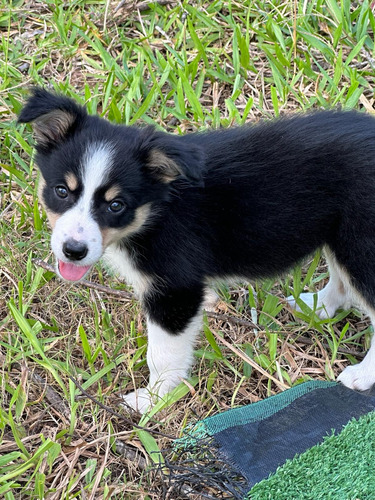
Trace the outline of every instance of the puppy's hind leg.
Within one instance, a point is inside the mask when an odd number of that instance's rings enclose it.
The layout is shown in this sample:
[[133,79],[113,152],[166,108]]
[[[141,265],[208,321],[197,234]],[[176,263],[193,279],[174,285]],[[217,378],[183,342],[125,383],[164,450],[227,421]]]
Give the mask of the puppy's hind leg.
[[194,291],[190,289],[169,291],[161,295],[150,295],[143,301],[148,317],[147,321],[148,335],[147,363],[150,371],[149,382],[146,388],[140,389],[124,396],[125,403],[142,413],[146,412],[148,408],[160,399],[162,399],[184,379],[188,377],[193,360],[194,343],[202,325],[203,291],[199,287]]
[[[339,376],[337,380],[346,386],[352,389],[362,391],[370,389],[375,383],[375,336],[373,336],[371,342],[371,346],[364,359],[358,364],[347,366]],[[369,314],[373,328],[375,324],[375,310],[370,314]]]
[[[352,273],[350,294],[351,293],[355,306],[369,316],[373,329],[375,326],[375,273],[372,269],[373,265],[369,261],[367,266],[365,264],[368,259],[370,252],[362,262],[363,267],[357,265],[351,269],[348,265],[348,272]],[[373,335],[370,348],[365,357],[360,363],[346,367],[337,379],[349,388],[362,391],[370,389],[375,383],[375,336]]]
[[[375,266],[374,262],[375,252],[375,234],[372,229],[375,223],[375,212],[372,205],[366,210],[360,206],[359,217],[356,213],[358,207],[354,206],[354,217],[343,221],[342,227],[336,238],[332,242],[336,262],[341,268],[341,277],[351,303],[369,316],[373,326],[375,325]],[[362,362],[344,369],[337,379],[349,388],[360,390],[367,390],[375,384],[375,342],[373,337],[370,349]]]
[[[350,293],[350,288],[348,285],[346,276],[333,254],[329,249],[324,249],[329,270],[330,278],[328,283],[323,289],[316,293],[303,293],[298,297],[312,309],[314,308],[314,298],[317,294],[316,307],[316,314],[322,319],[333,317],[336,311],[341,308],[350,308],[353,304],[353,300]],[[294,309],[301,311],[293,296],[289,296],[287,300],[290,306]]]

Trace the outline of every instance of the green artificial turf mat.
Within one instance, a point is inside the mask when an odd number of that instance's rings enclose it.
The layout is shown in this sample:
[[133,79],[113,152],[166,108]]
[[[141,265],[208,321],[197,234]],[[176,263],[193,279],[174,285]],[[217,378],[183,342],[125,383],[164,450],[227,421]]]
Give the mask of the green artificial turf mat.
[[325,438],[324,442],[313,447],[307,451],[291,460],[289,460],[268,479],[262,481],[254,486],[246,497],[250,500],[290,500],[294,499],[303,500],[362,500],[375,498],[375,476],[374,472],[375,454],[375,413],[371,412],[359,418],[351,420],[338,435],[334,434]]

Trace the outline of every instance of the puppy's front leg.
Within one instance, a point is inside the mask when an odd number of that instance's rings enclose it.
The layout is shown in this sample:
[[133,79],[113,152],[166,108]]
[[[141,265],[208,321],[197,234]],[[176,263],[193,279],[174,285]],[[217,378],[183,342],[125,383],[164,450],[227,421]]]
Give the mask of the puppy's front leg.
[[188,376],[193,360],[194,343],[202,324],[202,315],[203,293],[197,290],[193,292],[187,289],[170,291],[167,295],[150,296],[143,301],[147,314],[148,340],[147,361],[150,372],[149,382],[146,388],[137,390],[123,397],[125,402],[133,408],[143,413],[158,399],[162,398]]

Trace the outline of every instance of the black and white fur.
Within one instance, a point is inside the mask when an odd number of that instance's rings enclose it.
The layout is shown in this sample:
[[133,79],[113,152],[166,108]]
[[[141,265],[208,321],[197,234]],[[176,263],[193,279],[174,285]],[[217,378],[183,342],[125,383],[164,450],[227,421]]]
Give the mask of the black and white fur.
[[[319,112],[238,128],[177,136],[147,128],[114,125],[96,116],[90,116],[72,100],[37,88],[21,112],[19,122],[33,122],[37,145],[36,161],[42,174],[40,196],[52,226],[52,248],[57,260],[57,270],[62,277],[72,281],[81,279],[101,257],[134,287],[146,313],[149,339],[147,357],[150,374],[149,385],[126,396],[126,402],[144,412],[155,398],[162,397],[187,376],[193,361],[194,342],[201,326],[203,301],[207,284],[213,280],[236,277],[254,279],[275,276],[290,268],[320,247],[324,247],[330,271],[330,282],[318,295],[317,304],[321,317],[331,317],[338,308],[358,305],[375,321],[375,120],[370,116],[353,112]],[[364,390],[375,384],[375,342],[361,364],[346,368],[338,379],[348,387]],[[313,294],[302,294],[301,299],[313,307]]]

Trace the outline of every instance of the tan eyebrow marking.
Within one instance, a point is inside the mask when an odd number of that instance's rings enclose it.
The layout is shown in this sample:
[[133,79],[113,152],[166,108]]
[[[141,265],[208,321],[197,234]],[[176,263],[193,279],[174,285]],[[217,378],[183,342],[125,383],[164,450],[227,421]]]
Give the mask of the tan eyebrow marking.
[[105,192],[104,197],[107,202],[109,202],[112,200],[121,193],[121,190],[120,186],[116,185],[115,185],[111,187]]
[[77,189],[78,185],[78,180],[76,176],[72,173],[71,172],[67,174],[66,173],[65,178],[66,184],[70,191],[74,191]]

